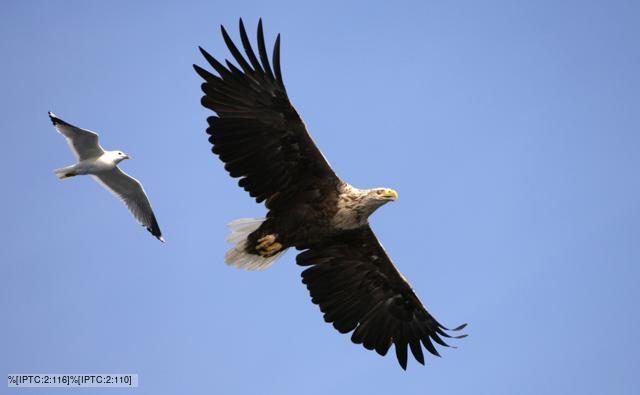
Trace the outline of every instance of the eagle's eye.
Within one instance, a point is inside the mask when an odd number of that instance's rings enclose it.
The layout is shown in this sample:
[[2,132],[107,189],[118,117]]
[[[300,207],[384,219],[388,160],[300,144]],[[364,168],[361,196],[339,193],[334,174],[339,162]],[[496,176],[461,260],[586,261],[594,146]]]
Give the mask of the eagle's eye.
[[379,195],[380,195],[384,192],[382,190],[378,190],[377,193]]

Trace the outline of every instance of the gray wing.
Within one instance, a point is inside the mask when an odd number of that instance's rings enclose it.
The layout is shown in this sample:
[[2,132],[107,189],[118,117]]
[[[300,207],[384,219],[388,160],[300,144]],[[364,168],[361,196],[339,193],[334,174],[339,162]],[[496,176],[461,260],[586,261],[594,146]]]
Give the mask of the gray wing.
[[161,241],[164,242],[161,232],[147,196],[140,182],[127,174],[117,167],[111,171],[94,175],[94,178],[107,189],[124,202],[133,215],[150,233]]
[[98,157],[104,153],[103,149],[99,144],[97,134],[91,131],[74,126],[62,120],[50,111],[49,116],[57,131],[63,135],[72,151],[80,161],[90,158]]

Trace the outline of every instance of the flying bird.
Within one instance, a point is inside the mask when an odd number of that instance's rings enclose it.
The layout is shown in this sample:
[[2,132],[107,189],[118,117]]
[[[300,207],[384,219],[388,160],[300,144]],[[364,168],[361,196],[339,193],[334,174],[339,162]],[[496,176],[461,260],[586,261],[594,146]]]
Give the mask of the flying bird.
[[89,130],[80,128],[72,125],[59,118],[49,111],[49,116],[57,131],[64,136],[71,150],[76,156],[78,163],[54,170],[57,177],[62,180],[79,175],[90,175],[108,190],[125,203],[128,208],[139,223],[143,225],[149,232],[159,240],[165,242],[147,196],[140,182],[118,168],[118,163],[131,158],[121,151],[106,151],[100,146],[97,134]]
[[[239,28],[244,56],[221,25],[222,36],[237,65],[227,60],[224,65],[200,47],[201,53],[218,75],[194,65],[195,71],[204,79],[202,105],[218,114],[208,118],[208,133],[213,152],[224,162],[225,168],[256,201],[265,203],[268,213],[265,219],[240,219],[229,224],[231,231],[228,241],[236,244],[224,257],[228,265],[249,270],[262,270],[267,268],[290,247],[305,251],[296,256],[298,265],[309,267],[302,272],[302,282],[307,286],[313,303],[318,304],[326,320],[342,333],[352,332],[351,341],[384,356],[393,343],[399,364],[406,370],[408,347],[419,364],[424,364],[423,347],[434,355],[439,355],[433,343],[447,346],[442,337],[454,337],[425,308],[406,279],[395,267],[369,225],[368,217],[380,207],[397,199],[397,192],[388,188],[358,189],[341,180],[335,173],[310,136],[303,121],[289,100],[283,81],[280,63],[280,34],[275,40],[271,64],[266,49],[261,19],[257,29],[258,54],[254,52],[241,18]],[[452,330],[457,332],[466,325],[462,325]]]

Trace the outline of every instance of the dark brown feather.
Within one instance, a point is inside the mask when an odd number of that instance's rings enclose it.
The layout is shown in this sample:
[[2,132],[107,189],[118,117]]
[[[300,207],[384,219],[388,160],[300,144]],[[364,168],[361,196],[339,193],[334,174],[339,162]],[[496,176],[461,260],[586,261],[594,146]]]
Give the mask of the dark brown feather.
[[405,279],[397,270],[369,227],[365,227],[335,237],[333,241],[324,246],[318,246],[298,254],[297,263],[302,266],[309,266],[302,274],[302,280],[309,290],[313,302],[319,305],[326,321],[333,323],[335,328],[343,333],[353,330],[352,341],[385,356],[391,344],[395,345],[398,362],[405,370],[407,365],[408,348],[419,363],[424,364],[423,345],[431,354],[439,355],[432,342],[445,346],[440,336],[454,337],[445,333],[447,329],[442,326],[429,314]]
[[[308,267],[302,272],[302,280],[309,290],[313,303],[318,304],[326,319],[341,333],[352,333],[352,341],[385,356],[393,343],[399,364],[406,369],[409,349],[418,362],[424,364],[423,347],[432,354],[439,355],[432,342],[445,345],[440,336],[453,337],[426,310],[402,275],[397,270],[368,226],[349,231],[329,230],[330,211],[336,209],[337,188],[341,182],[316,146],[299,115],[290,102],[284,85],[280,63],[280,35],[276,37],[270,65],[261,20],[258,24],[257,37],[258,53],[254,52],[241,19],[238,26],[244,55],[222,26],[222,36],[237,66],[227,60],[223,64],[200,47],[201,53],[217,75],[194,64],[195,71],[204,79],[202,105],[216,112],[217,116],[209,116],[207,130],[213,153],[219,156],[231,176],[241,179],[237,183],[259,202],[265,201],[269,210],[265,224],[287,223],[296,225],[285,229],[280,236],[289,238],[291,245],[303,251],[297,256],[297,264]],[[300,210],[306,210],[305,229],[296,222]],[[326,222],[322,225],[315,223],[315,219]],[[304,237],[286,233],[302,233]],[[306,236],[317,238],[310,241]]]
[[231,176],[242,178],[239,184],[259,202],[266,201],[269,209],[277,209],[294,200],[320,196],[324,194],[310,194],[308,189],[319,189],[334,188],[340,181],[324,158],[309,135],[303,122],[289,101],[283,83],[280,64],[280,40],[278,35],[273,52],[274,75],[267,54],[261,20],[257,28],[258,58],[252,48],[241,19],[239,27],[242,44],[246,57],[242,54],[225,29],[221,28],[223,38],[229,50],[239,67],[226,60],[226,66],[200,47],[201,53],[218,75],[194,65],[195,71],[206,81],[202,85],[203,96],[201,105],[216,112],[218,117],[210,117],[207,132],[212,136],[208,139],[213,145],[212,151],[224,162]]

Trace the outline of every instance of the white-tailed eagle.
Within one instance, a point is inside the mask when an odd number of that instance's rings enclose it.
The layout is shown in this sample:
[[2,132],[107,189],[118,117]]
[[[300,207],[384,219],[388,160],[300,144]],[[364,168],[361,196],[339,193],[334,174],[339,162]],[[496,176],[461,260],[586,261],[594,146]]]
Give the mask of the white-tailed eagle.
[[[435,355],[439,355],[433,343],[447,346],[441,337],[453,337],[424,307],[403,275],[396,269],[369,225],[368,218],[379,207],[397,199],[397,193],[389,188],[357,189],[339,178],[316,146],[299,115],[290,102],[283,82],[280,64],[280,35],[275,42],[271,63],[267,54],[261,20],[257,30],[258,53],[254,52],[241,19],[239,29],[244,56],[221,26],[223,38],[237,64],[226,61],[224,65],[204,50],[200,50],[217,75],[194,64],[195,71],[204,79],[202,105],[218,114],[208,118],[208,132],[213,153],[219,156],[231,176],[240,178],[239,185],[259,202],[265,202],[268,213],[265,219],[243,219],[232,222],[229,241],[236,244],[225,256],[227,264],[250,270],[266,269],[291,246],[303,251],[297,257],[297,264],[309,267],[302,272],[302,280],[309,290],[313,303],[318,304],[326,319],[341,333],[353,332],[351,340],[384,356],[393,343],[399,364],[406,370],[408,347],[417,361],[424,365],[423,347]],[[466,325],[462,325],[452,330],[457,332]]]

